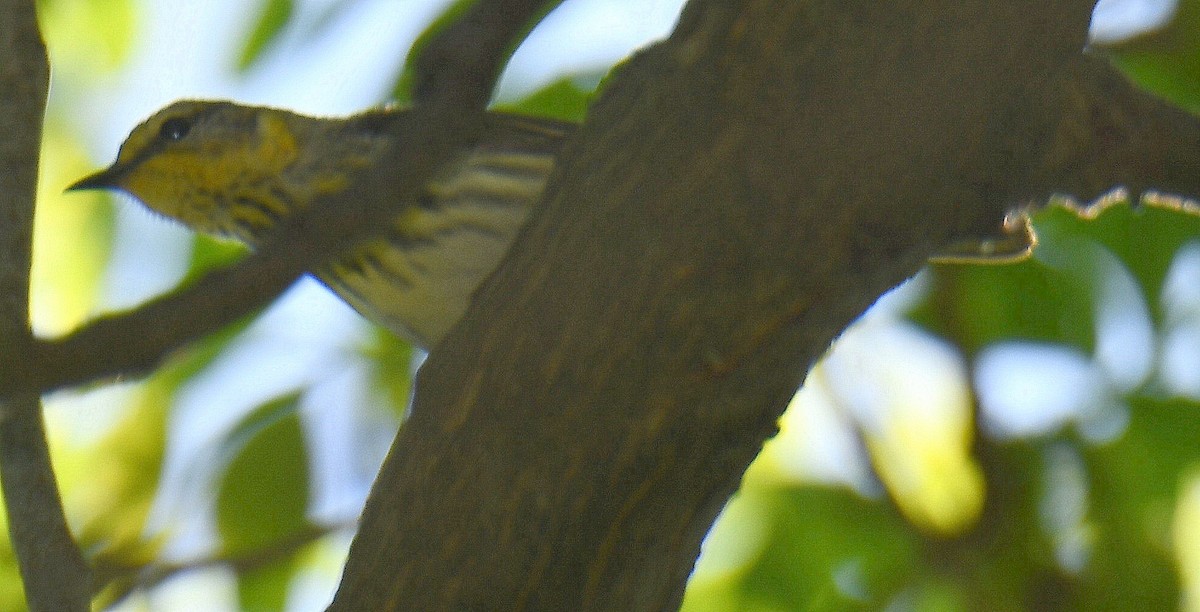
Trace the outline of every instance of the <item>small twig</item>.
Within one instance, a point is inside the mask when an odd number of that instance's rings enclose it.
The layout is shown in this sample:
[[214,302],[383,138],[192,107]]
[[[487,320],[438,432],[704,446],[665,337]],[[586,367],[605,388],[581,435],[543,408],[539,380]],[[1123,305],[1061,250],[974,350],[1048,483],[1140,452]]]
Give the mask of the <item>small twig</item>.
[[[42,122],[48,84],[48,61],[37,23],[33,0],[0,0],[0,66],[0,177],[0,353],[7,356],[6,362],[28,362],[32,339],[29,327],[28,295],[32,222]],[[0,401],[0,478],[13,548],[18,560],[29,609],[59,612],[90,609],[90,572],[67,527],[50,460],[39,399],[36,394],[23,394]],[[0,368],[0,378],[12,379],[14,371]]]
[[294,555],[308,545],[335,532],[355,528],[357,520],[344,523],[329,525],[311,525],[284,539],[273,543],[268,547],[245,551],[235,554],[221,553],[208,557],[192,559],[175,563],[158,563],[142,566],[134,566],[100,563],[97,568],[99,576],[97,591],[111,584],[117,584],[117,590],[104,603],[110,607],[119,603],[137,590],[148,591],[181,573],[225,564],[240,573],[254,570]]

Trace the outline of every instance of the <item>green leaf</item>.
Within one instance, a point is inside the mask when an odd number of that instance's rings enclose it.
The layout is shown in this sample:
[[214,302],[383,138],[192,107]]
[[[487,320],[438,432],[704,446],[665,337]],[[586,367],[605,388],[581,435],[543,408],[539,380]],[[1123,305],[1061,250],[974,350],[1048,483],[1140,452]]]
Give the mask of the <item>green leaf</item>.
[[0,511],[0,527],[3,531],[0,535],[0,610],[25,610],[27,605],[19,567],[15,555],[12,550],[8,532],[7,518]]
[[121,67],[129,58],[136,36],[140,14],[145,12],[142,5],[131,0],[80,1],[76,0],[61,0],[53,2],[39,2],[38,16],[47,39],[48,47],[54,50],[55,79],[77,83],[106,78]]
[[1174,609],[1179,600],[1179,577],[1171,544],[1172,515],[1186,475],[1200,463],[1200,404],[1194,401],[1175,399],[1170,400],[1136,397],[1131,399],[1130,425],[1124,436],[1108,444],[1086,450],[1090,476],[1090,517],[1094,533],[1094,547],[1082,579],[1080,609]]
[[1172,21],[1164,28],[1106,48],[1116,64],[1126,72],[1139,85],[1177,104],[1195,111],[1200,109],[1200,3],[1196,0],[1180,0]]
[[273,612],[286,609],[287,599],[291,584],[300,566],[296,555],[292,555],[287,558],[239,572],[238,577],[238,589],[239,609],[243,612]]
[[173,354],[167,362],[147,380],[127,415],[89,454],[88,476],[66,492],[74,499],[86,498],[85,511],[77,534],[81,546],[89,552],[99,585],[112,580],[96,599],[101,608],[111,603],[111,598],[124,595],[137,579],[137,569],[155,562],[164,534],[147,537],[145,523],[158,492],[163,460],[166,453],[167,424],[177,392],[219,357],[245,326],[246,320],[209,336]]
[[[1036,215],[1035,222],[1040,242],[1051,248],[1074,244],[1080,239],[1099,245],[1119,258],[1139,282],[1156,321],[1162,322],[1159,300],[1164,280],[1178,250],[1187,243],[1200,238],[1200,217],[1194,207],[1180,205],[1169,200],[1146,199],[1141,207],[1133,208],[1125,200],[1096,206],[1080,211],[1066,206],[1052,205]],[[1033,255],[1041,259],[1037,251],[1045,248],[1040,243]]]
[[1179,248],[1200,237],[1200,217],[1193,208],[1165,200],[1149,200],[1135,209],[1122,200],[1082,209],[1056,203],[1033,215],[1039,243],[1030,259],[1014,264],[939,264],[931,267],[933,286],[929,299],[912,313],[913,319],[937,333],[953,338],[970,355],[989,344],[1004,339],[1023,339],[1072,344],[1089,353],[1095,342],[1094,315],[1109,270],[1098,264],[1097,253],[1107,252],[1116,257],[1137,281],[1154,320],[1161,323],[1164,319],[1160,301],[1164,280]]
[[250,68],[260,57],[267,47],[278,38],[283,29],[291,20],[295,8],[293,0],[265,0],[253,30],[237,60],[237,71],[244,72]]
[[308,459],[301,420],[297,411],[299,393],[295,393],[274,400],[256,409],[233,431],[223,444],[222,455],[232,459],[220,483],[217,502],[217,525],[226,555],[235,556],[268,548],[298,533],[307,526],[306,513],[309,497],[309,476]]
[[371,341],[361,349],[362,354],[370,362],[369,383],[371,389],[380,390],[399,421],[402,421],[407,413],[411,397],[413,362],[413,347],[391,332],[379,327],[374,327]]
[[531,115],[579,122],[583,119],[598,81],[589,88],[580,86],[579,79],[567,77],[558,80],[515,104],[498,105],[498,108]]
[[122,420],[89,455],[93,458],[84,469],[89,471],[70,492],[74,500],[87,511],[87,518],[78,531],[78,538],[84,548],[90,550],[94,556],[94,564],[130,567],[147,563],[157,554],[159,542],[146,536],[145,523],[158,490],[166,444],[168,403],[162,399],[172,392],[151,381]]
[[911,313],[912,319],[940,336],[950,338],[970,356],[995,341],[1015,339],[1066,342],[1087,350],[1094,344],[1093,302],[1091,289],[1080,279],[1031,259],[1019,263],[993,265],[935,264],[930,269],[933,288],[928,299]]
[[116,213],[112,196],[94,192],[64,194],[61,189],[95,167],[78,142],[78,129],[68,129],[60,113],[48,114],[43,138],[37,211],[33,237],[35,257],[32,263],[31,306],[36,331],[48,335],[60,335],[77,327],[95,311],[103,282],[105,269],[113,249]]
[[911,574],[917,559],[919,540],[915,532],[890,507],[861,497],[846,489],[806,486],[790,489],[779,489],[769,495],[771,535],[757,563],[740,578],[739,599],[769,604],[768,609],[793,610],[845,610],[872,604],[870,608],[881,609]]
[[212,270],[228,266],[243,258],[250,251],[245,245],[230,240],[226,240],[202,234],[196,234],[194,241],[193,250],[189,265],[188,270],[181,282],[183,286],[200,278]]

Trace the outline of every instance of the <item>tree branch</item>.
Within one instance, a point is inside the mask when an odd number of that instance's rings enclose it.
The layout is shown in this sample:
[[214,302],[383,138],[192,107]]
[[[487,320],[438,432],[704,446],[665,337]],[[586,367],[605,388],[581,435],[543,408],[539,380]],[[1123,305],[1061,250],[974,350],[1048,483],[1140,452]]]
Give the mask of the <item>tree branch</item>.
[[39,341],[20,359],[12,353],[0,354],[0,369],[10,374],[0,379],[0,397],[44,391],[119,374],[139,373],[155,366],[172,350],[219,329],[265,306],[305,271],[314,269],[350,245],[381,230],[397,206],[412,199],[436,169],[477,138],[482,124],[482,112],[509,46],[552,2],[545,0],[492,0],[478,3],[465,15],[462,22],[439,33],[429,46],[433,55],[418,62],[415,106],[395,128],[394,142],[404,143],[387,153],[381,164],[389,173],[363,169],[345,192],[318,199],[309,210],[288,220],[261,250],[230,268],[213,273],[181,291],[153,301],[129,313],[103,318],[58,341]]
[[930,254],[961,237],[989,233],[1012,204],[1010,186],[1029,179],[1031,164],[1005,162],[1035,158],[1051,135],[1035,131],[1015,150],[1007,135],[1025,100],[1039,96],[1079,56],[1086,38],[1093,2],[1024,0],[819,0],[808,2],[692,0],[670,39],[637,55],[612,76],[580,132],[563,153],[545,199],[496,273],[485,283],[465,317],[419,371],[415,405],[377,479],[332,609],[676,610],[702,539],[810,365],[838,333],[882,293],[915,272]]
[[313,543],[336,532],[350,529],[356,526],[356,521],[345,524],[317,525],[311,524],[288,537],[260,549],[239,552],[234,554],[224,552],[211,556],[176,562],[156,562],[149,564],[127,564],[118,559],[108,559],[97,564],[97,590],[108,588],[110,592],[105,593],[104,609],[115,607],[136,591],[150,591],[165,582],[183,573],[214,566],[226,566],[239,573],[255,570],[292,557]]
[[1115,185],[1125,186],[1134,198],[1148,189],[1178,194],[1200,194],[1200,119],[1193,115],[1133,86],[1126,77],[1101,57],[1090,55],[1081,57],[1064,71],[1059,81],[1034,98],[1025,116],[1034,121],[1044,121],[1041,131],[1046,137],[1039,156],[1032,160],[1034,168],[1028,186],[1041,199],[1053,194],[1068,194],[1088,201],[1108,191]]
[[[33,0],[0,0],[0,65],[0,174],[0,352],[19,360],[29,360],[32,339],[29,327],[28,298],[32,225],[42,124],[49,72],[45,49],[38,28]],[[31,610],[60,611],[89,610],[90,573],[67,528],[50,461],[38,395],[27,392],[0,402],[0,476],[12,545],[20,566],[27,602]],[[11,377],[13,372],[4,368],[2,377]]]
[[563,0],[479,0],[468,11],[419,50],[420,54],[413,63],[414,77],[413,98],[417,104],[450,104],[482,109],[489,101],[504,64],[517,44],[540,19]]

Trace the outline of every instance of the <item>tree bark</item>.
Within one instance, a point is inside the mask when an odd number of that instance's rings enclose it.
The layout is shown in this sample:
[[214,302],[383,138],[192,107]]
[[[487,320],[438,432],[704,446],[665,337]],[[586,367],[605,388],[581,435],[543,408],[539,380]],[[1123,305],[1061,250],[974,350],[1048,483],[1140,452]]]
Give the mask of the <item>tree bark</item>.
[[[692,0],[670,39],[645,50],[617,70],[560,162],[541,208],[455,330],[419,371],[413,416],[402,428],[372,492],[332,610],[676,610],[702,539],[810,366],[845,327],[885,291],[913,274],[937,250],[960,239],[990,235],[1011,208],[1057,191],[1097,192],[1142,177],[1197,194],[1196,120],[1132,89],[1105,64],[1083,54],[1093,1],[991,0]],[[1159,168],[1128,167],[1126,161],[1162,144],[1163,128],[1180,125],[1167,144],[1191,149],[1162,155]]]
[[[0,73],[0,193],[0,354],[15,355],[19,359],[32,359],[28,306],[31,238],[42,120],[49,74],[45,48],[38,30],[33,0],[0,0]],[[49,456],[38,394],[24,393],[0,401],[0,475],[11,542],[20,566],[28,606],[31,610],[61,612],[90,609],[90,573],[67,527]]]

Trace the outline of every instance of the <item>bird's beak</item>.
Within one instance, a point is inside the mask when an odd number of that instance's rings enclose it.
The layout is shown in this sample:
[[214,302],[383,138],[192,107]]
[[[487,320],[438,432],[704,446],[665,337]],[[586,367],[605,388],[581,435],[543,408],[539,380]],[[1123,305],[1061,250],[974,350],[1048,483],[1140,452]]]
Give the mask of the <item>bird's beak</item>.
[[123,173],[123,169],[115,165],[87,176],[67,187],[65,191],[75,191],[101,189],[108,189],[117,187],[120,177]]

